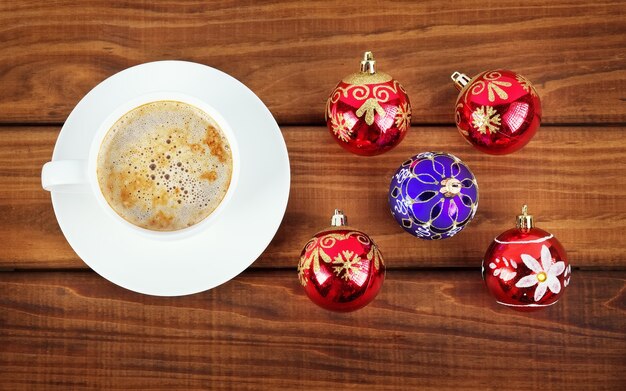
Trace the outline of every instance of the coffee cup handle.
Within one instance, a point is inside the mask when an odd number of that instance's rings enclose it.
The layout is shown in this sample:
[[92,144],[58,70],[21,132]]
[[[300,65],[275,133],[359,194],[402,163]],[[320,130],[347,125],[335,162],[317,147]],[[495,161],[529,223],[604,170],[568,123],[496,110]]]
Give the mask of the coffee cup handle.
[[48,191],[53,191],[65,193],[84,193],[90,191],[89,180],[87,174],[87,161],[81,160],[59,160],[45,163],[42,169],[41,179],[43,188]]

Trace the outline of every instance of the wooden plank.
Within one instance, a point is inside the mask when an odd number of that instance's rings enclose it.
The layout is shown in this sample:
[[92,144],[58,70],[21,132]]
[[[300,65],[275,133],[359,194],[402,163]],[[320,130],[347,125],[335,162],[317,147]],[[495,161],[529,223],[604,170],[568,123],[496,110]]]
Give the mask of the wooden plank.
[[[622,233],[626,228],[626,194],[617,187],[626,169],[624,127],[544,127],[526,148],[510,156],[496,157],[482,154],[467,145],[453,128],[414,128],[398,148],[382,156],[370,158],[357,157],[345,152],[331,140],[327,130],[321,127],[295,127],[283,129],[291,159],[292,181],[290,200],[284,221],[274,240],[254,266],[260,267],[295,267],[302,247],[314,233],[327,225],[333,208],[343,208],[350,218],[351,224],[369,233],[380,246],[391,267],[442,267],[452,266],[473,267],[479,265],[485,250],[496,235],[512,226],[522,204],[527,202],[539,226],[555,234],[567,249],[572,264],[579,267],[606,268],[622,268],[626,266],[626,253]],[[65,241],[56,222],[48,194],[40,186],[40,168],[50,158],[58,130],[51,127],[15,127],[1,129],[0,158],[0,236],[5,240],[0,252],[0,268],[86,268]],[[400,163],[413,154],[428,150],[441,150],[442,146],[464,160],[475,173],[480,187],[480,200],[477,216],[467,229],[450,239],[433,243],[417,239],[404,232],[390,216],[386,201],[389,179]]]
[[625,272],[577,272],[562,302],[541,312],[521,313],[497,305],[487,294],[477,271],[433,272],[390,271],[380,296],[368,307],[352,314],[334,314],[315,307],[305,296],[293,271],[249,272],[209,292],[180,298],[160,298],[136,294],[110,284],[91,272],[37,273],[0,273],[0,386],[4,389],[26,389],[50,387],[69,389],[251,389],[313,389],[444,390],[527,389],[622,390],[626,383]]
[[626,121],[626,109],[623,102],[626,83],[623,53],[626,42],[623,0],[582,3],[570,0],[503,0],[496,3],[477,1],[364,2],[356,0],[328,1],[285,1],[268,3],[224,1],[201,2],[191,1],[127,2],[93,0],[81,2],[6,1],[0,2],[0,123],[62,122],[82,96],[103,79],[127,67],[145,62],[166,59],[185,59],[208,64],[231,74],[249,86],[265,101],[282,124],[321,124],[326,97],[340,78],[356,70],[363,50],[372,50],[378,56],[380,68],[395,76],[408,89],[413,105],[414,120],[418,123],[452,123],[456,93],[449,79],[451,72],[458,70],[473,74],[489,69],[510,68],[517,70],[534,82],[543,100],[545,123],[622,123]]

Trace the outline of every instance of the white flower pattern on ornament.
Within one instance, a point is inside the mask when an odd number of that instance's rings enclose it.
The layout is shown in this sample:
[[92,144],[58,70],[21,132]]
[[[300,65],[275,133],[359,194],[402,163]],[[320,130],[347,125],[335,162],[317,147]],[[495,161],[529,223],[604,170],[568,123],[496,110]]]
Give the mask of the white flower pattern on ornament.
[[544,296],[548,288],[553,294],[558,294],[561,290],[561,284],[558,278],[565,270],[565,263],[561,261],[554,263],[548,247],[543,245],[541,249],[541,263],[531,256],[527,254],[521,254],[522,261],[533,273],[521,278],[515,285],[517,288],[525,288],[537,285],[534,295],[535,302],[540,301]]
[[[510,261],[503,257],[502,261],[498,258],[496,258],[495,262],[490,262],[489,266],[493,271],[493,276],[499,277],[503,281],[509,281],[514,278],[517,274],[516,270],[517,268],[517,263],[511,259]],[[504,267],[501,266],[501,262],[504,264]]]

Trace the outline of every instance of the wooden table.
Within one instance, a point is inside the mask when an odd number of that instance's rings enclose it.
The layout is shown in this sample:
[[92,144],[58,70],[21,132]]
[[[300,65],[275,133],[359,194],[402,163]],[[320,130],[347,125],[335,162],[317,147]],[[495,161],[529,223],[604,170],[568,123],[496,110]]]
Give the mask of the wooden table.
[[[539,389],[626,390],[626,197],[624,187],[626,148],[626,5],[625,1],[581,2],[564,0],[479,2],[315,1],[302,2],[106,1],[0,1],[0,276],[0,389],[121,389],[372,389],[376,390],[443,389]],[[279,121],[289,150],[292,172],[291,196],[284,222],[273,242],[254,265],[235,279],[206,293],[177,298],[149,297],[118,288],[89,270],[67,244],[54,217],[49,194],[40,188],[40,168],[49,158],[62,123],[78,100],[101,80],[129,66],[158,59],[184,59],[212,65],[240,79],[258,94]],[[389,217],[386,202],[388,178],[400,162],[416,152],[435,149],[457,154],[472,167],[481,185],[481,208],[469,228],[450,240],[432,243],[411,238]],[[480,278],[481,257],[494,236],[511,226],[522,203],[528,203],[540,226],[554,233],[566,247],[574,269],[572,283],[561,303],[542,312],[522,313],[499,307],[487,293]],[[326,225],[334,207],[344,208],[354,225],[371,234],[384,251],[389,269],[382,293],[369,307],[351,314],[326,313],[309,302],[298,283],[295,269],[301,248],[314,232]],[[361,158],[345,153],[330,139],[322,119],[326,96],[341,77],[355,70],[363,50],[373,50],[380,67],[404,83],[413,104],[413,126],[403,144],[381,157]],[[467,146],[454,128],[452,115],[456,92],[448,76],[457,69],[471,75],[490,68],[512,68],[532,79],[543,101],[543,126],[529,146],[511,156],[495,157],[481,154]]]

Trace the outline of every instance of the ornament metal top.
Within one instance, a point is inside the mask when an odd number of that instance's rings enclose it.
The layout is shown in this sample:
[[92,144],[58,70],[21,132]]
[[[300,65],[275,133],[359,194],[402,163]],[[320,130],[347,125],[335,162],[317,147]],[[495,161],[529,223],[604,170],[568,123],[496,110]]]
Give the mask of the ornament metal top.
[[317,233],[303,248],[298,268],[298,277],[308,297],[319,306],[328,310],[344,312],[357,310],[365,306],[375,298],[381,289],[385,276],[385,267],[382,255],[377,246],[369,236],[363,232],[347,226],[347,217],[339,210],[335,210],[330,227]]
[[529,80],[517,73],[507,70],[495,70],[481,73],[471,79],[466,75],[459,72],[454,72],[451,77],[455,85],[460,92],[456,102],[455,111],[455,122],[460,133],[470,144],[481,151],[489,154],[500,155],[512,153],[524,147],[531,139],[539,128],[542,114],[539,96]]
[[489,291],[496,299],[498,303],[515,309],[525,311],[538,309],[555,304],[569,284],[571,276],[571,267],[566,258],[565,250],[557,239],[550,233],[534,226],[533,217],[527,213],[527,205],[523,206],[521,215],[517,216],[516,228],[505,231],[493,240],[483,259],[482,268],[483,278]]
[[371,156],[381,154],[393,148],[401,142],[410,127],[411,115],[411,107],[408,95],[399,82],[387,74],[376,70],[376,64],[372,52],[367,51],[364,55],[359,72],[347,76],[339,82],[328,98],[325,113],[326,122],[332,136],[343,148],[358,155]]
[[478,203],[478,183],[470,170],[458,157],[446,153],[424,152],[410,158],[401,165],[391,179],[388,202],[392,214],[400,226],[409,233],[420,238],[429,240],[450,238],[463,229],[476,214]]

